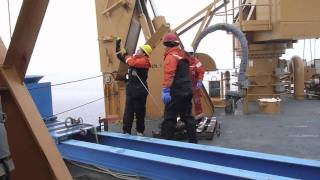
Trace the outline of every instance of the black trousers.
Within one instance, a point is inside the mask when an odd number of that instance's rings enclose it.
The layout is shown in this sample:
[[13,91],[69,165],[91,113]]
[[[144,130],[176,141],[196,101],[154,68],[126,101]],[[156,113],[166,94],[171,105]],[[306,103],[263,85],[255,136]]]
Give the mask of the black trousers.
[[177,121],[177,117],[180,116],[181,120],[185,123],[186,128],[189,141],[189,142],[193,143],[197,143],[196,132],[196,123],[193,116],[192,115],[192,95],[189,97],[184,98],[172,96],[172,98],[171,102],[165,105],[164,120],[161,127],[161,134],[162,138],[170,140],[174,138],[174,135]]
[[123,132],[131,134],[131,130],[132,128],[134,117],[136,117],[136,128],[137,132],[142,133],[144,132],[145,128],[145,121],[146,107],[147,93],[145,89],[139,85],[128,85],[127,87],[126,100],[125,109],[123,119]]
[[3,168],[4,168],[5,174],[5,175],[0,176],[0,180],[10,180],[10,174],[9,176],[10,170],[8,169],[10,169],[7,163],[8,163],[8,158],[2,158],[4,159],[0,159],[0,163]]

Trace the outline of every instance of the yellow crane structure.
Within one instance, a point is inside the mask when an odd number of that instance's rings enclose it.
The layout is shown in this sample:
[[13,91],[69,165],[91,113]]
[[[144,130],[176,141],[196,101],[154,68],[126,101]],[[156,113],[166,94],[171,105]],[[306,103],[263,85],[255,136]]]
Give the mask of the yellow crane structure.
[[[152,65],[149,71],[149,76],[148,81],[150,94],[147,101],[147,117],[151,119],[158,119],[163,116],[163,104],[161,100],[161,93],[163,74],[163,61],[164,47],[161,42],[163,35],[168,32],[172,31],[178,34],[183,33],[200,22],[200,26],[195,38],[208,26],[215,12],[226,6],[227,1],[216,0],[174,29],[166,22],[165,17],[157,14],[155,5],[153,1],[150,2],[154,17],[152,20],[147,8],[146,2],[142,0],[96,0],[96,6],[98,30],[98,34],[100,53],[101,69],[105,77],[104,82],[105,106],[107,115],[117,115],[122,116],[124,110],[125,96],[125,76],[128,66],[119,62],[115,54],[115,41],[116,37],[121,37],[124,41],[125,46],[129,53],[134,53],[138,40],[141,28],[147,44],[151,45],[154,49],[150,57]],[[212,116],[214,111],[214,107],[205,89],[202,87],[202,103],[204,111],[207,116]],[[204,53],[200,53],[199,56],[202,63],[206,65],[206,70],[216,70],[215,64],[212,58]]]
[[[159,16],[156,12],[154,2],[150,1],[154,14],[154,19],[149,18],[152,17],[147,10],[145,1],[123,0],[96,0],[101,66],[102,71],[107,77],[104,82],[105,102],[107,114],[113,114],[122,115],[125,101],[125,88],[123,79],[127,69],[126,65],[122,64],[118,62],[114,53],[114,45],[115,37],[118,36],[125,40],[125,46],[132,54],[137,44],[141,28],[146,41],[155,49],[151,56],[152,68],[149,73],[149,83],[150,91],[153,96],[148,96],[147,111],[147,117],[154,119],[161,118],[163,107],[161,99],[162,61],[162,57],[164,50],[161,44],[161,38],[163,34],[169,31],[175,32],[179,35],[187,31],[199,23],[200,25],[192,44],[193,46],[201,31],[208,27],[214,15],[219,14],[232,15],[234,24],[240,28],[246,35],[249,45],[249,57],[246,75],[249,83],[244,94],[244,112],[249,113],[248,103],[266,97],[278,97],[285,92],[284,87],[285,83],[281,82],[280,79],[284,74],[284,67],[285,63],[279,59],[285,52],[286,48],[292,48],[294,43],[300,39],[319,37],[319,13],[316,8],[319,2],[315,0],[302,1],[296,0],[252,0],[238,1],[232,0],[232,8],[228,8],[229,1],[216,0],[174,29],[166,23],[164,16]],[[204,87],[202,90],[202,102],[207,116],[213,116],[213,105]],[[209,64],[214,60],[205,54],[201,59],[204,64]],[[109,74],[114,72],[118,73],[112,77]],[[240,51],[236,43],[235,50]]]

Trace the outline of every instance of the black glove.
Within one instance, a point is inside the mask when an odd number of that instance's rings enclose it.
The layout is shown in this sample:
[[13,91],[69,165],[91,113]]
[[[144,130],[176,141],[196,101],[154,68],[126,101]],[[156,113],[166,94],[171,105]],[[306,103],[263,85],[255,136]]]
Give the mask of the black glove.
[[122,38],[118,37],[116,39],[116,52],[119,52],[121,49],[121,39]]
[[118,58],[121,62],[126,63],[125,60],[125,58],[128,54],[126,49],[122,47],[121,46],[121,39],[122,38],[118,37],[116,39],[116,54]]
[[116,54],[118,58],[121,62],[125,63],[125,58],[123,50],[124,51],[123,49],[122,51],[121,44],[121,39],[122,38],[118,37],[116,39]]

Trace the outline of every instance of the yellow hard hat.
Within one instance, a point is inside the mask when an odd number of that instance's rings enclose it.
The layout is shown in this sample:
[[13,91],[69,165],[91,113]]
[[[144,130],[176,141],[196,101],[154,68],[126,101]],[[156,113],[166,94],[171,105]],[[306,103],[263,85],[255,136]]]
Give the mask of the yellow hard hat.
[[150,45],[146,44],[143,45],[139,47],[148,55],[149,57],[152,51],[152,47]]

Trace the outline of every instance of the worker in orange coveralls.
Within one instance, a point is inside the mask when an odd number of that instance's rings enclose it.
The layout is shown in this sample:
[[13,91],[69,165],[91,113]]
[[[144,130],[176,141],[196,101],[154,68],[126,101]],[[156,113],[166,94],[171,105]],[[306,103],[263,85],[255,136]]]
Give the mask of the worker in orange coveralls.
[[162,123],[160,136],[165,139],[173,139],[177,122],[177,118],[179,115],[181,120],[185,123],[188,138],[190,143],[197,143],[196,132],[196,124],[193,116],[192,115],[192,85],[190,77],[189,68],[190,63],[187,54],[183,50],[179,48],[180,43],[176,34],[172,33],[167,33],[163,38],[163,44],[166,48],[164,56],[164,79],[162,93],[162,99],[165,105],[164,120]]
[[129,66],[128,73],[128,78],[126,84],[126,101],[124,114],[123,119],[123,133],[131,134],[132,124],[133,124],[134,116],[136,116],[136,125],[137,135],[142,136],[144,132],[145,128],[145,123],[146,103],[148,92],[146,88],[148,88],[147,81],[148,75],[148,71],[151,66],[150,62],[149,57],[152,51],[151,46],[146,44],[139,47],[139,48],[135,54],[131,56],[127,54],[125,49],[121,47],[121,40],[119,37],[116,42],[116,53],[118,58],[121,62],[125,63]]
[[194,48],[192,47],[190,47],[186,49],[186,51],[189,55],[190,61],[190,75],[192,83],[193,97],[193,101],[195,108],[195,116],[199,115],[203,113],[201,102],[201,92],[202,82],[204,77],[205,69],[199,59],[194,56]]

